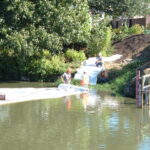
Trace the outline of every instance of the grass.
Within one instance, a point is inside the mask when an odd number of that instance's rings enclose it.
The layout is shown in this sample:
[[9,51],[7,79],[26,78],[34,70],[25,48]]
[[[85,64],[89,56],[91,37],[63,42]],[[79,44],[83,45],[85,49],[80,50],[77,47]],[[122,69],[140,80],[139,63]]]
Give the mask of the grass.
[[98,85],[93,86],[93,88],[109,91],[111,91],[113,94],[118,95],[123,95],[124,86],[134,78],[136,74],[136,70],[139,66],[143,64],[145,62],[136,61],[134,61],[124,67],[120,70],[111,70],[109,74],[110,74],[110,77],[109,82],[101,84],[96,84]]

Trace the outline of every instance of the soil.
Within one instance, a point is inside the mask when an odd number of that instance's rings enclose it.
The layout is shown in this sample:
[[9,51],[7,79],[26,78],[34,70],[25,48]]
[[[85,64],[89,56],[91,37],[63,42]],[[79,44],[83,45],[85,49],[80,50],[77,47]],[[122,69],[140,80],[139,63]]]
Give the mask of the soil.
[[145,60],[147,63],[147,67],[150,67],[150,34],[141,34],[139,35],[135,35],[127,38],[119,42],[114,43],[113,45],[116,54],[120,54],[123,56],[120,59],[110,64],[111,63],[106,63],[105,66],[107,70],[114,69],[114,68],[119,69],[120,69],[125,65],[132,60]]
[[[140,69],[141,70],[141,74],[150,74],[150,34],[141,34],[139,35],[135,35],[127,38],[119,42],[114,43],[113,46],[115,50],[115,54],[120,54],[123,56],[118,60],[116,61],[111,63],[107,63],[106,62],[105,67],[110,73],[112,69],[122,69],[123,66],[127,65],[130,61],[135,60],[141,60],[145,62],[144,65],[143,65],[136,69]],[[135,99],[135,78],[133,78],[130,82],[125,85],[124,90],[124,95],[130,97],[134,97]]]

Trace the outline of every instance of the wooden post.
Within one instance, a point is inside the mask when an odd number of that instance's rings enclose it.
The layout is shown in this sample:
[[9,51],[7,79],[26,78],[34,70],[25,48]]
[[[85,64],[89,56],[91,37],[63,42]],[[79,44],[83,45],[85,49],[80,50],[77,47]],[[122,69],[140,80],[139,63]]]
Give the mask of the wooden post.
[[142,107],[143,109],[144,99],[144,87],[143,89],[144,85],[144,77],[142,75],[141,84],[141,97]]
[[[150,87],[148,87],[148,105],[150,108]],[[148,83],[150,86],[150,76],[148,79]]]
[[136,73],[136,103],[137,107],[141,107],[140,98],[140,70],[137,70]]
[[149,97],[148,104],[150,109],[150,87],[147,89],[149,89],[148,92]]

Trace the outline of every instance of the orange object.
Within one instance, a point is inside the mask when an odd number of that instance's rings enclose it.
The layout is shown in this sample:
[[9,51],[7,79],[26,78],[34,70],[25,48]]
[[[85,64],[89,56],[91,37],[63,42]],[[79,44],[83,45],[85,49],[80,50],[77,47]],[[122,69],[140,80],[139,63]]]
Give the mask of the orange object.
[[81,80],[80,85],[83,86],[84,86],[84,80]]

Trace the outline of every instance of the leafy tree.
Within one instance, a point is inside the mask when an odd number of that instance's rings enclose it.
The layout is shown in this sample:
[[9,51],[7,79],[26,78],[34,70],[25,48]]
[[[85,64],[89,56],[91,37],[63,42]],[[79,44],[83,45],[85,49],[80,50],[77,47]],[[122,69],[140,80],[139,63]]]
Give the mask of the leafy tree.
[[[26,65],[28,65],[27,61],[33,57],[37,55],[34,54],[42,55],[43,51],[47,50],[53,55],[57,55],[64,52],[64,46],[66,47],[72,44],[80,43],[86,43],[91,30],[91,18],[90,14],[87,0],[60,0],[62,1],[54,0],[1,0],[0,3],[0,52],[6,51],[11,49],[13,52],[13,56],[10,57],[16,57],[17,63],[17,70],[19,73],[22,69],[25,70]],[[11,63],[9,65],[8,67],[11,67]],[[0,73],[2,68],[0,66]],[[29,61],[32,63],[33,61]],[[5,64],[5,58],[4,62]]]
[[149,11],[150,0],[89,0],[89,3],[90,7],[93,11],[104,12],[109,15],[114,16],[112,17],[116,18],[120,16],[125,17],[131,17],[137,15],[144,15],[150,12]]

